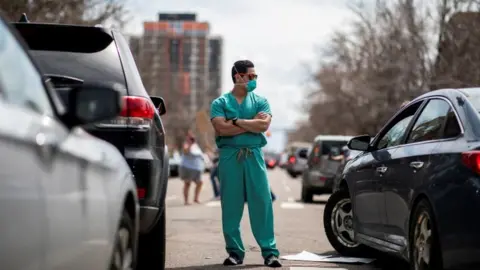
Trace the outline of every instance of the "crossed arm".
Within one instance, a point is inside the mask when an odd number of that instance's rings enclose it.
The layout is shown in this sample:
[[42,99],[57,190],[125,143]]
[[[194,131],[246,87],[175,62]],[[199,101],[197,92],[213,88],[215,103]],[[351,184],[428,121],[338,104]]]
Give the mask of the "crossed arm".
[[271,121],[271,117],[268,113],[261,112],[256,115],[254,119],[238,119],[236,122],[237,125],[233,125],[232,120],[227,120],[222,117],[216,117],[212,119],[212,123],[217,135],[222,136],[233,136],[241,134],[247,132],[257,133],[261,133],[267,131],[269,127]]

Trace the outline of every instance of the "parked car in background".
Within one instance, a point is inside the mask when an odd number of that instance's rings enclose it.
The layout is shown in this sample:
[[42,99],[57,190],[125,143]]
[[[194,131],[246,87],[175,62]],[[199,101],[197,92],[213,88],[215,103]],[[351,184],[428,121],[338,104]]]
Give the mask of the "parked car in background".
[[123,155],[133,172],[140,204],[140,228],[138,269],[163,269],[165,264],[165,198],[168,180],[168,153],[165,146],[165,132],[160,116],[167,112],[162,98],[149,96],[143,84],[127,42],[120,32],[99,26],[85,26],[20,22],[13,24],[28,45],[31,55],[38,62],[45,78],[54,86],[66,107],[71,106],[69,96],[72,90],[89,82],[112,82],[120,86],[123,107],[117,118],[84,127],[89,133],[114,145]]
[[265,162],[267,169],[273,169],[278,165],[279,161],[279,154],[272,152],[264,152],[264,156]]
[[288,174],[293,178],[295,178],[303,173],[307,163],[308,154],[311,147],[311,143],[305,142],[293,142],[286,147],[286,151],[288,158],[287,164],[285,168]]
[[340,254],[348,256],[362,256],[369,253],[371,248],[394,254],[410,262],[412,269],[479,269],[480,263],[479,253],[480,249],[480,219],[477,214],[480,210],[480,88],[452,89],[432,91],[420,96],[401,108],[386,124],[371,143],[368,135],[355,137],[348,144],[350,149],[363,152],[347,163],[340,180],[336,186],[326,205],[324,213],[325,232],[331,244]]
[[86,83],[74,86],[68,94],[69,106],[64,107],[56,93],[45,80],[16,33],[4,19],[0,18],[0,129],[0,151],[3,157],[0,162],[0,226],[2,230],[0,237],[0,259],[3,269],[133,269],[135,265],[139,214],[137,192],[130,168],[117,149],[109,143],[91,136],[81,128],[85,125],[115,118],[121,112],[121,87],[114,83]]
[[175,149],[175,150],[170,151],[169,166],[169,173],[170,177],[178,177],[179,175],[179,169],[181,160],[181,156],[179,151]]
[[345,147],[351,138],[350,136],[332,135],[319,135],[314,140],[307,162],[305,170],[302,176],[301,200],[305,202],[312,202],[314,195],[318,194],[331,193],[334,179],[340,165],[341,166],[343,157],[341,149],[344,145]]

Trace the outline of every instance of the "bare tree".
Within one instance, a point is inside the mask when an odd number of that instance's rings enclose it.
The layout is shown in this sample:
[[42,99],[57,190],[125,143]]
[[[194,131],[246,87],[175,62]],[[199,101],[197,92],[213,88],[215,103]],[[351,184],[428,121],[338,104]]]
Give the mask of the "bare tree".
[[480,85],[480,34],[478,30],[480,25],[480,0],[437,0],[433,1],[411,0],[377,0],[373,9],[368,9],[366,5],[358,5],[351,7],[354,18],[351,31],[335,33],[321,55],[320,68],[311,76],[317,87],[308,94],[309,121],[298,126],[298,131],[292,133],[291,137],[298,136],[297,132],[304,132],[306,127],[321,134],[376,134],[384,123],[396,112],[402,103],[439,86],[449,87]]
[[15,21],[19,19],[22,13],[26,13],[30,21],[41,22],[80,24],[90,25],[101,24],[106,24],[110,26],[123,27],[127,20],[127,11],[125,7],[125,0],[12,0],[0,0],[0,8],[6,16],[8,20]]

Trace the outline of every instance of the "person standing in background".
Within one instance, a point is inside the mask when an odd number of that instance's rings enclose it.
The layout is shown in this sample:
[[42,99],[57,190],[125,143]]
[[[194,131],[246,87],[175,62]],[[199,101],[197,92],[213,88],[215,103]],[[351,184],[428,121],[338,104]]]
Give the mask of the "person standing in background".
[[216,153],[215,157],[212,158],[212,168],[210,173],[210,177],[212,185],[214,196],[214,200],[216,200],[220,199],[220,192],[218,178],[218,162],[219,160],[218,153]]
[[204,160],[203,153],[196,141],[193,134],[190,130],[187,134],[185,142],[183,146],[182,154],[179,171],[179,176],[184,182],[183,192],[185,205],[189,205],[190,204],[188,200],[190,187],[192,182],[195,182],[194,201],[196,203],[200,203],[199,198],[203,183],[201,178],[204,171]]

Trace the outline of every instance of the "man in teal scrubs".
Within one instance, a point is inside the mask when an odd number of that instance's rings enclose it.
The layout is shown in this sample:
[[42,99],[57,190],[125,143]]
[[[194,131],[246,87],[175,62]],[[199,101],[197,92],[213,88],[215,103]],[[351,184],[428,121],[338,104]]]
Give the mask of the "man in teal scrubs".
[[256,89],[257,76],[252,62],[248,60],[234,62],[232,69],[233,90],[219,97],[212,102],[211,109],[211,120],[216,133],[216,142],[219,149],[219,160],[218,171],[220,183],[222,214],[222,224],[226,247],[229,257],[224,261],[224,265],[238,265],[243,263],[245,251],[240,232],[240,223],[244,209],[244,203],[247,201],[251,227],[255,238],[261,249],[265,264],[270,267],[281,267],[274,232],[273,207],[262,148],[267,142],[264,133],[269,127],[271,120],[271,111],[267,100],[252,91]]

